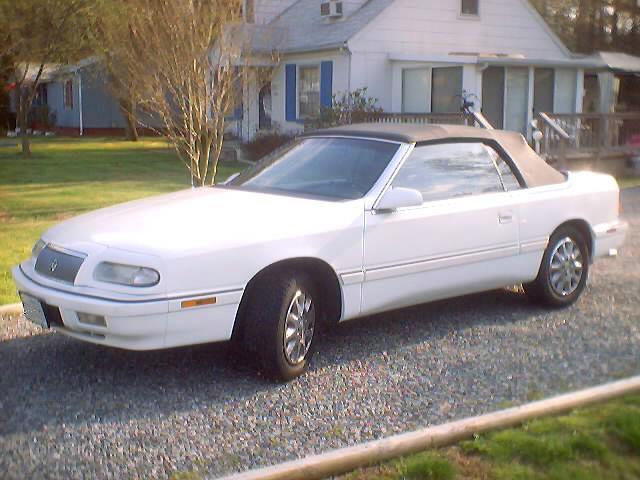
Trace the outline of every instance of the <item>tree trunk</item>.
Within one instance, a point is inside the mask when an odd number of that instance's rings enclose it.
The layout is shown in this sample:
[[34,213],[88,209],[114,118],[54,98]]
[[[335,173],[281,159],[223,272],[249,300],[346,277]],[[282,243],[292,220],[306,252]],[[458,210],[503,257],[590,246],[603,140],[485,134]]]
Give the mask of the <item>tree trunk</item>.
[[29,157],[31,156],[30,139],[27,132],[28,124],[28,118],[29,110],[25,93],[20,89],[18,92],[18,104],[17,125],[20,130],[21,142],[21,152],[22,156]]
[[22,151],[22,155],[26,157],[30,157],[31,156],[30,143],[30,139],[26,132],[26,131],[22,134],[21,141]]
[[218,142],[214,140],[212,136],[208,134],[206,144],[206,149],[208,153],[208,160],[210,163],[210,176],[208,182],[209,185],[214,185],[216,180],[217,171],[218,163],[220,155],[220,150],[218,147]]
[[125,121],[125,129],[126,139],[130,141],[136,142],[139,138],[137,128],[137,122],[135,114],[133,111],[133,107],[132,102],[125,100],[120,100],[120,106],[121,112]]
[[137,129],[137,122],[135,116],[132,112],[128,112],[125,116],[126,128],[126,132],[127,140],[134,142],[138,141],[139,137]]
[[204,186],[210,184],[211,173],[209,168],[210,152],[206,147],[206,139],[202,133],[200,135],[200,141],[197,142],[198,156],[199,160],[200,170],[201,177],[199,186]]

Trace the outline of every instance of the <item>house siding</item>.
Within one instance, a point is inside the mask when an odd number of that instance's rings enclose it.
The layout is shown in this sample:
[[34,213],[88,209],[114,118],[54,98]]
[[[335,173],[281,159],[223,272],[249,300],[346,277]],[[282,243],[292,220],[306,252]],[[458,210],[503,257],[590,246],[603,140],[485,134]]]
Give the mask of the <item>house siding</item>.
[[[54,113],[56,119],[55,126],[63,128],[79,127],[79,108],[78,81],[75,76],[61,78],[48,84],[48,103],[50,111]],[[64,103],[64,83],[71,77],[73,84],[73,108],[65,108]]]
[[[533,116],[535,68],[554,69],[553,111],[569,112],[580,110],[582,90],[580,77],[583,73],[564,45],[526,0],[479,0],[479,16],[460,15],[461,0],[395,0],[380,7],[346,43],[346,48],[323,52],[283,54],[273,72],[272,91],[272,117],[274,128],[287,132],[301,131],[304,125],[292,114],[293,108],[290,101],[287,116],[286,71],[289,64],[289,79],[293,78],[292,67],[332,60],[332,94],[366,87],[368,95],[377,99],[377,105],[387,112],[401,112],[403,108],[403,70],[410,68],[426,69],[429,75],[428,100],[422,111],[429,112],[435,104],[438,110],[449,109],[458,111],[456,104],[450,100],[456,91],[449,89],[436,90],[430,82],[435,68],[460,67],[462,80],[461,90],[466,100],[473,102],[472,110],[482,111],[483,73],[488,66],[502,68],[506,79],[501,97],[507,100],[501,109],[495,104],[493,114],[500,121],[505,121],[504,128],[530,134]],[[362,13],[371,3],[360,0],[344,0],[345,22]],[[314,24],[309,36],[331,33],[341,21]],[[321,15],[310,2],[306,1],[304,15]],[[250,139],[257,129],[245,119]],[[290,10],[288,15],[280,16],[288,22],[297,22]],[[545,104],[541,93],[536,104]],[[493,96],[486,96],[492,103],[496,93],[491,90]],[[247,99],[254,103],[253,94]]]
[[[575,88],[577,69],[560,67],[570,59],[566,49],[524,0],[480,0],[480,14],[476,16],[461,16],[459,1],[442,2],[435,0],[396,0],[347,43],[352,54],[351,88],[367,87],[369,95],[378,99],[378,103],[385,111],[402,112],[402,71],[408,68],[434,68],[452,66],[462,67],[462,89],[474,102],[474,110],[482,110],[482,72],[487,64],[499,64],[502,55],[520,59],[525,70],[543,63],[556,70],[558,96],[553,107],[565,110],[576,103],[577,89]],[[512,128],[527,134],[526,127],[532,118],[532,111],[516,122],[512,115]],[[524,102],[525,108],[532,102],[527,89],[524,98],[517,100]],[[565,86],[574,78],[574,88],[567,91]]]
[[125,128],[125,122],[117,103],[110,93],[102,72],[95,69],[86,69],[82,71],[82,92],[83,124],[84,128]]
[[[96,129],[125,128],[125,122],[117,103],[108,90],[102,71],[94,66],[81,69],[79,73],[61,76],[56,80],[48,84],[48,103],[50,110],[56,114],[56,128],[80,128],[80,106],[82,106],[82,117],[83,129]],[[64,85],[69,78],[73,83],[73,108],[64,108]],[[82,91],[82,102],[80,102],[80,87]]]
[[532,58],[551,60],[567,60],[566,50],[556,42],[546,27],[531,9],[525,5],[524,0],[480,0],[480,15],[476,17],[463,17],[459,14],[460,2],[456,0],[445,2],[437,0],[397,0],[348,42],[353,52],[365,52],[411,54],[431,54],[447,55],[453,52],[519,54]]

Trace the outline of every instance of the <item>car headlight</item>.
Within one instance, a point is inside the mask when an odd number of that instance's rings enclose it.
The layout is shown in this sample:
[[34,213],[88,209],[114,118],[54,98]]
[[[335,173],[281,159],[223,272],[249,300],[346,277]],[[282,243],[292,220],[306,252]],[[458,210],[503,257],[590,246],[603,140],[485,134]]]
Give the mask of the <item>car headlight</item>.
[[108,262],[102,262],[96,268],[94,272],[94,279],[102,282],[118,284],[127,286],[140,287],[147,287],[155,285],[160,281],[160,274],[155,270],[150,268],[138,266],[120,264]]
[[33,245],[32,250],[32,256],[33,258],[37,258],[41,251],[45,248],[47,244],[41,239],[40,239]]

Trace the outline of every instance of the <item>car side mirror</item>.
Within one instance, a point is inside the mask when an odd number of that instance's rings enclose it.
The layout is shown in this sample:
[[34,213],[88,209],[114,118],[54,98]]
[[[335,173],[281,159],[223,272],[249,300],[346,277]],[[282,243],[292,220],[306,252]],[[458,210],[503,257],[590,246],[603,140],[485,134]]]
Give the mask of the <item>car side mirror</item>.
[[423,196],[418,190],[400,187],[396,187],[387,190],[382,196],[375,207],[375,211],[393,211],[399,208],[421,206],[423,203]]

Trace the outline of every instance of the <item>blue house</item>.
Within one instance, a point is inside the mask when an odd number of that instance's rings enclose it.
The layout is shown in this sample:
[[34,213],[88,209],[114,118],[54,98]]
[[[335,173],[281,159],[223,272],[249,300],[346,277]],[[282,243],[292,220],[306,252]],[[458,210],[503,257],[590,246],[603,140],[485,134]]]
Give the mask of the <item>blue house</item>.
[[61,67],[50,83],[46,83],[47,93],[47,103],[50,110],[55,116],[57,129],[68,132],[72,129],[80,134],[103,133],[108,130],[125,128],[125,121],[117,101],[109,91],[105,71],[95,59],[88,59],[75,65]]
[[[106,73],[97,60],[89,58],[76,64],[70,65],[48,65],[41,79],[32,107],[30,126],[35,130],[54,130],[60,133],[74,135],[119,133],[125,129],[125,121],[118,103],[109,90]],[[48,107],[49,125],[44,125],[41,117],[36,112],[46,105]],[[35,69],[27,75],[27,83],[30,77],[35,78]],[[15,93],[11,101],[12,110],[15,111]]]

